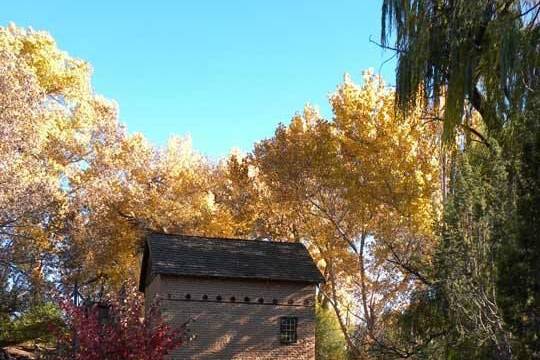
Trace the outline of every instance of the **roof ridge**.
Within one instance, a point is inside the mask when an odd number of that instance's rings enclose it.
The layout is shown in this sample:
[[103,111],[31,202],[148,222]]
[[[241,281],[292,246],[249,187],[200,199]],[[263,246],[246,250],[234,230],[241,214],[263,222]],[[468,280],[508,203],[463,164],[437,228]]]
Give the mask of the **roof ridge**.
[[303,245],[301,246],[305,246],[300,242],[278,241],[271,240],[253,239],[232,238],[228,237],[203,236],[201,235],[195,235],[176,233],[168,233],[156,231],[149,232],[149,236],[154,235],[163,235],[173,237],[184,237],[195,238],[198,240],[204,240],[204,239],[232,241],[245,242],[257,242],[271,244]]

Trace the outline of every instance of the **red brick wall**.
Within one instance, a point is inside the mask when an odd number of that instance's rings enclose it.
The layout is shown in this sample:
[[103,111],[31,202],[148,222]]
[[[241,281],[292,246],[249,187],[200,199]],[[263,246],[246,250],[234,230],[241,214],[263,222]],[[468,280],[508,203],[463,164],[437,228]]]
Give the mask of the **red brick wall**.
[[[210,279],[162,276],[156,276],[146,291],[147,303],[159,294],[162,312],[166,319],[176,326],[188,321],[189,334],[195,338],[175,352],[170,359],[213,359],[217,360],[236,359],[240,360],[265,359],[279,359],[312,360],[315,356],[315,314],[314,310],[315,286],[311,284],[267,281]],[[290,345],[282,345],[279,340],[279,321],[281,316],[294,316],[298,318],[298,342]],[[186,293],[192,297],[188,302],[185,298]],[[244,302],[245,297],[251,298],[249,303]],[[237,299],[234,303],[229,299],[233,296]],[[222,300],[218,301],[216,296],[221,296]],[[277,304],[273,304],[273,299],[277,299]],[[263,304],[258,303],[262,297]],[[208,300],[202,299],[205,294]]]

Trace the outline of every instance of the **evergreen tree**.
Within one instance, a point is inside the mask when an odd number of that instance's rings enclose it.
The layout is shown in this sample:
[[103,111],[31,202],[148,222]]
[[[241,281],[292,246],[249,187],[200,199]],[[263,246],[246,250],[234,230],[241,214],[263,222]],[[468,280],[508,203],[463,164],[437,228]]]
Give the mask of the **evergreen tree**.
[[497,191],[507,184],[507,172],[504,162],[499,155],[481,147],[475,146],[466,153],[458,156],[451,186],[452,191],[446,204],[440,248],[437,257],[437,278],[447,305],[447,341],[454,344],[450,351],[462,357],[475,358],[490,358],[510,359],[512,355],[509,333],[504,322],[502,310],[498,304],[497,289],[496,285],[498,271],[497,262],[493,260],[506,239],[511,235],[511,209],[507,209],[509,193],[501,193]]

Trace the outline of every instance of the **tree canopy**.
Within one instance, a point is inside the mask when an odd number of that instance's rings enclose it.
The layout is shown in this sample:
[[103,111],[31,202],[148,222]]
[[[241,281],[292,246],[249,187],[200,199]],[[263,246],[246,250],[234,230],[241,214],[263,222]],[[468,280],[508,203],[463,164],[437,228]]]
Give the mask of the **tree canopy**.
[[347,75],[329,99],[331,115],[328,119],[310,104],[245,154],[235,152],[215,163],[194,150],[188,137],[172,137],[165,147],[156,147],[139,134],[129,134],[118,117],[118,105],[94,92],[91,82],[91,65],[60,50],[50,34],[12,26],[0,29],[0,311],[0,345],[38,338],[52,342],[45,323],[64,321],[53,301],[59,293],[69,295],[75,285],[88,294],[114,293],[128,280],[138,280],[143,234],[148,231],[303,242],[327,281],[317,291],[318,332],[328,335],[316,348],[320,359],[449,359],[472,358],[528,359],[539,355],[539,257],[540,167],[539,28],[540,4],[531,1],[503,0],[458,1],[441,0],[382,1],[382,45],[397,55],[396,88],[388,87],[380,77],[367,70],[359,85]]
[[395,50],[398,60],[396,75],[397,105],[403,110],[409,109],[419,96],[435,109],[442,107],[446,134],[450,140],[456,127],[464,127],[470,131],[467,114],[471,108],[480,113],[487,130],[500,131],[510,123],[512,117],[524,110],[530,97],[535,96],[535,91],[538,87],[539,43],[538,17],[539,6],[537,2],[526,0],[506,0],[456,1],[438,0],[406,1],[384,0],[382,8],[382,44],[387,47],[393,39],[395,44],[389,47]]
[[[446,323],[435,348],[430,334],[423,333],[420,337],[432,348],[429,356],[444,358],[449,356],[470,358],[531,358],[539,355],[540,345],[537,335],[540,328],[537,311],[540,306],[538,266],[539,248],[538,216],[540,209],[538,193],[540,131],[538,117],[540,73],[539,28],[540,5],[537,1],[503,0],[461,1],[430,0],[424,1],[400,1],[384,0],[382,10],[382,45],[395,51],[398,61],[396,73],[397,108],[406,113],[418,98],[423,98],[425,110],[436,110],[439,114],[436,119],[444,123],[446,146],[443,165],[446,201],[440,232],[441,239],[435,268],[438,302],[448,308],[443,317]],[[429,304],[416,310],[432,312]]]

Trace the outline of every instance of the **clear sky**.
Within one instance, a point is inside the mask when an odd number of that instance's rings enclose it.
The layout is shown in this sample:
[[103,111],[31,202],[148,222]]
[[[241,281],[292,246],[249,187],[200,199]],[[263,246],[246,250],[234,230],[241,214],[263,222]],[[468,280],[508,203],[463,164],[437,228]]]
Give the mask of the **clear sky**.
[[95,0],[88,1],[60,0],[4,1],[0,15],[0,25],[7,25],[11,20],[20,26],[31,26],[35,29],[49,31],[57,41],[60,48],[91,63],[94,69],[93,84],[97,92],[117,101],[120,106],[120,116],[130,132],[141,132],[155,144],[163,145],[171,134],[191,135],[195,149],[214,159],[226,155],[234,146],[248,152],[255,141],[271,136],[278,122],[286,122],[308,102],[320,107],[324,115],[329,115],[328,97],[347,72],[360,82],[362,70],[369,68],[379,71],[389,83],[393,83],[394,61],[381,66],[391,55],[369,42],[370,36],[378,42],[380,33],[381,0],[274,0],[270,1],[244,0],[141,1]]

